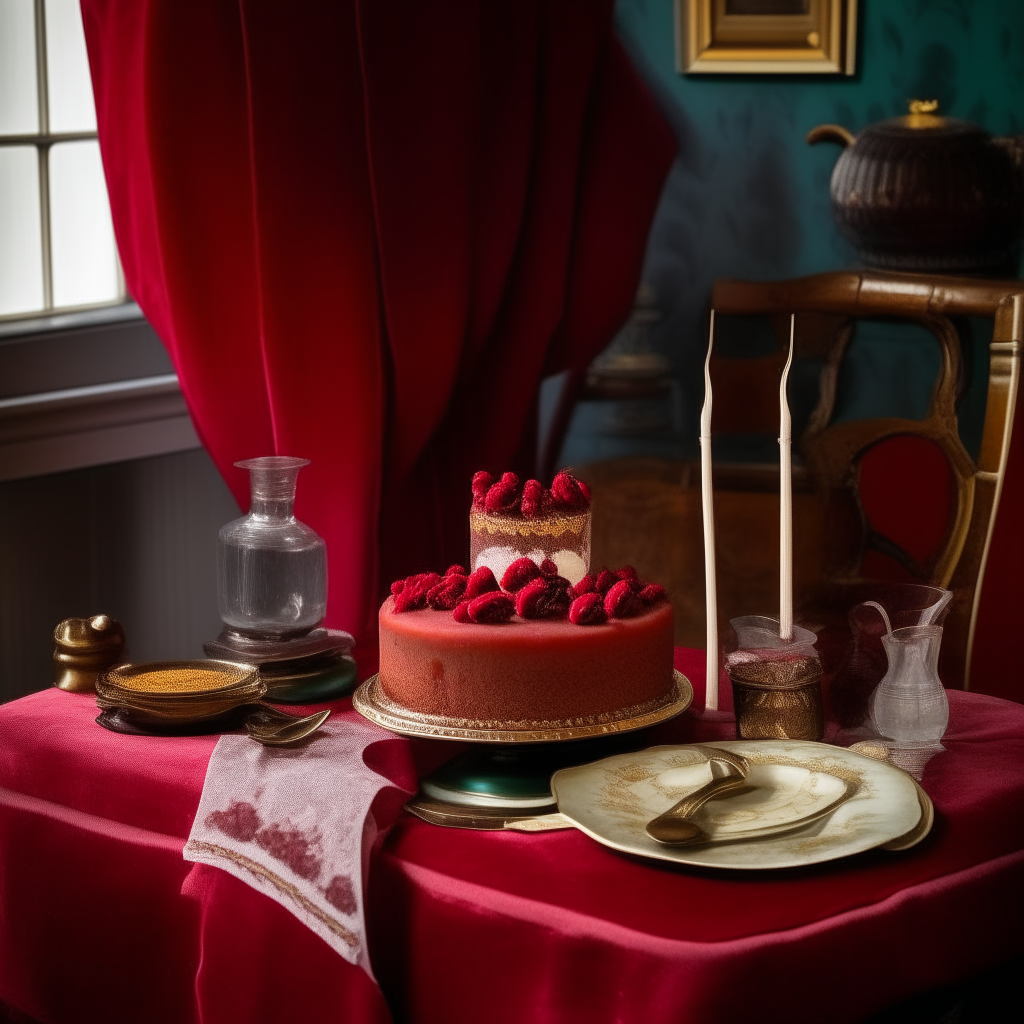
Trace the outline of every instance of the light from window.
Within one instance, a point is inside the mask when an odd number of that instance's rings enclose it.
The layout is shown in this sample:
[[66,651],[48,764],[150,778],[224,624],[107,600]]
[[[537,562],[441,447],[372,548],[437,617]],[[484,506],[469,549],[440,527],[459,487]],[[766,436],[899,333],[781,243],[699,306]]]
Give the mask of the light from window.
[[126,296],[114,239],[96,134],[96,116],[78,0],[0,0],[0,319],[121,302]]

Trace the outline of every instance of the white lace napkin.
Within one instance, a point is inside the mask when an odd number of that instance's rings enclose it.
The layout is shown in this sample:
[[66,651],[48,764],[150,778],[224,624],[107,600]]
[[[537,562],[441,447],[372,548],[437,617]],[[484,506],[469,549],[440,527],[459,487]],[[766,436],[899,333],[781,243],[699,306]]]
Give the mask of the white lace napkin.
[[364,764],[363,751],[381,739],[395,740],[394,735],[365,721],[333,716],[312,738],[296,748],[268,748],[243,735],[222,735],[209,762],[201,800],[184,853],[184,859],[220,867],[285,907],[347,960],[364,968],[373,977],[367,952],[364,909],[366,868],[379,825],[369,811],[378,792],[394,784]]

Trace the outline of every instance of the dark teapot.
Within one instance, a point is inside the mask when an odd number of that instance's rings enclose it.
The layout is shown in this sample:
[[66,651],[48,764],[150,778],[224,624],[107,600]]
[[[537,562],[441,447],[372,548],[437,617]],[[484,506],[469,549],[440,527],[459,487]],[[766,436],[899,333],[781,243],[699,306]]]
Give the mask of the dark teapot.
[[836,141],[845,147],[833,171],[830,190],[834,215],[840,229],[869,266],[902,271],[997,275],[1014,274],[1024,222],[1024,136],[994,138],[978,125],[937,115],[937,101],[911,101],[909,115],[871,124],[855,136],[839,125],[821,125],[808,132],[807,142]]

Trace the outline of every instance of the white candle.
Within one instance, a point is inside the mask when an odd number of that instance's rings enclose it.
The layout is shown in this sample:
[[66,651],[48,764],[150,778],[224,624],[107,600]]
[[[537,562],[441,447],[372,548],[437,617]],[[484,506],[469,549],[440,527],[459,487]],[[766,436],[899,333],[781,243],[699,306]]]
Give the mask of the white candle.
[[791,314],[788,357],[782,375],[780,386],[780,597],[779,623],[780,639],[791,640],[793,635],[793,580],[792,557],[792,503],[791,418],[787,393],[787,386],[794,353],[795,327],[795,314]]
[[710,360],[714,343],[715,309],[710,312],[709,338],[704,370],[705,396],[701,414],[700,425],[701,472],[704,539],[706,606],[706,689],[705,710],[717,710],[719,673],[718,659],[717,601],[714,518],[713,512],[712,461],[711,434],[712,392],[710,373]]

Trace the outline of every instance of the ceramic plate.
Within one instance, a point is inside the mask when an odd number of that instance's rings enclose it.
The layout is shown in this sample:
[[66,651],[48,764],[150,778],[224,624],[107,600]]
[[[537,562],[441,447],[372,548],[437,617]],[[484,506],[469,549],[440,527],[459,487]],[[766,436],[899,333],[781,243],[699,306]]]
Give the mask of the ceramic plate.
[[700,846],[670,847],[657,843],[645,833],[646,823],[710,780],[710,769],[704,755],[692,746],[659,746],[556,772],[551,783],[561,813],[597,841],[623,852],[699,866],[733,869],[761,869],[795,867],[844,857],[888,843],[906,835],[921,822],[923,809],[914,780],[898,768],[846,749],[808,741],[773,740],[769,741],[722,741],[710,744],[743,755],[751,765],[747,786],[703,806],[694,818],[714,839]]

